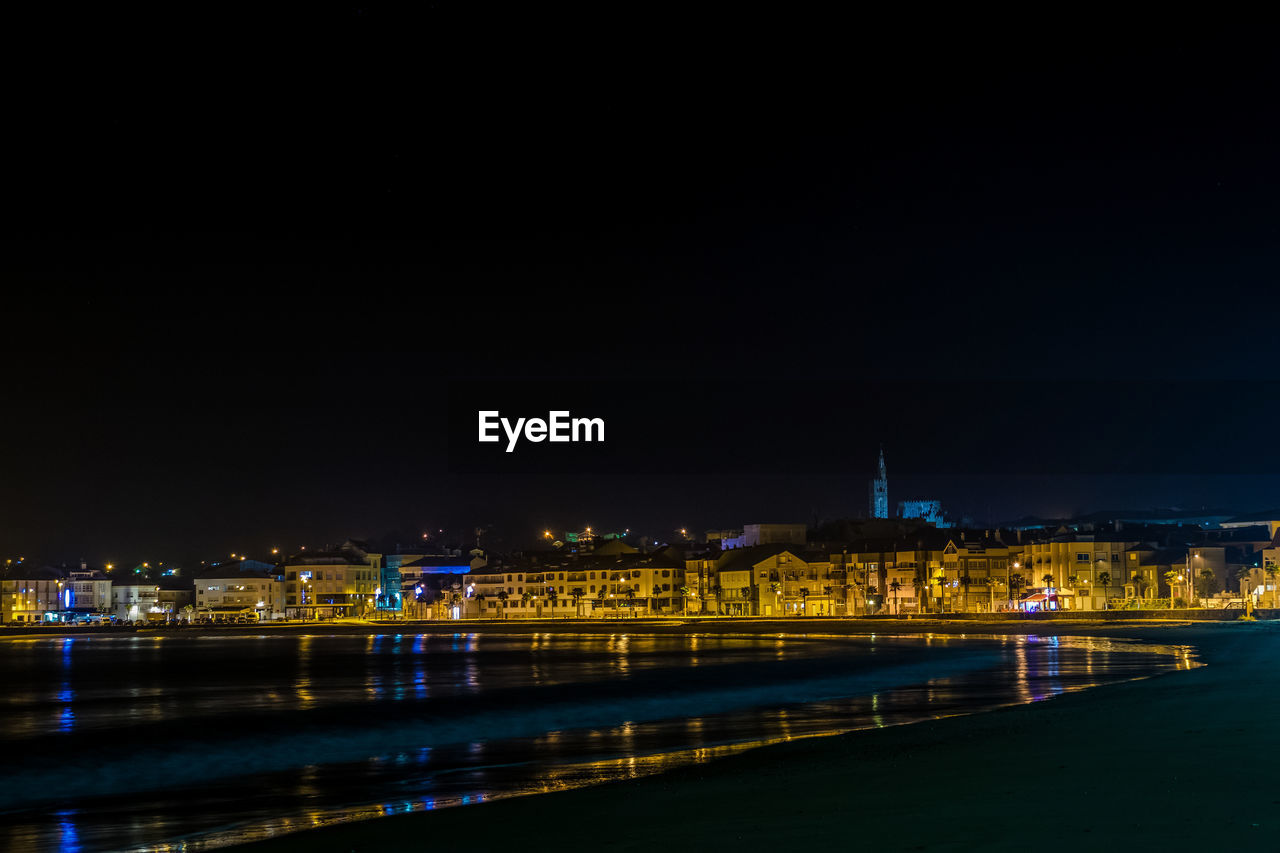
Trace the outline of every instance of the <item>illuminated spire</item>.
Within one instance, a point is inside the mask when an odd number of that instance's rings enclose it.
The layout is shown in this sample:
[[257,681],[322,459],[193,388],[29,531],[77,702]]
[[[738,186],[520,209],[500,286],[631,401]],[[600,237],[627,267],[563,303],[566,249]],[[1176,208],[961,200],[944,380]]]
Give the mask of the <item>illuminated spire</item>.
[[870,518],[889,518],[888,509],[889,505],[888,498],[887,472],[883,448],[881,444],[876,479],[872,481],[870,491]]

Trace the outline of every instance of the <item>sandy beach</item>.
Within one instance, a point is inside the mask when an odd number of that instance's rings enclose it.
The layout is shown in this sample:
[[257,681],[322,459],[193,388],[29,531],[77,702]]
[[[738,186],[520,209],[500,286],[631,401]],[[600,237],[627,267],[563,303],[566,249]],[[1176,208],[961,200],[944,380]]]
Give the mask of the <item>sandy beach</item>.
[[[244,846],[254,850],[369,851],[441,846],[445,849],[718,849],[727,846],[784,849],[863,845],[879,850],[996,850],[1106,848],[1214,849],[1229,845],[1272,845],[1280,826],[1280,797],[1268,782],[1280,741],[1275,701],[1280,694],[1280,622],[1037,625],[1035,632],[1120,637],[1194,646],[1205,666],[981,714],[780,744],[650,777],[576,790],[342,825]],[[974,631],[972,626],[951,626],[946,631]]]

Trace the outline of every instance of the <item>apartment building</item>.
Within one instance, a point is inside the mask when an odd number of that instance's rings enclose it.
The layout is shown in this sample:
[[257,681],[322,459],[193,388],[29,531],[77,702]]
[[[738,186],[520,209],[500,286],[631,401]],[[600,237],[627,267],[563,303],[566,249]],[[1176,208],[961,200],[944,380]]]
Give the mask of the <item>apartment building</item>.
[[131,621],[152,621],[163,620],[164,616],[159,607],[159,588],[157,584],[134,577],[128,577],[113,581],[111,588],[113,614],[117,619]]
[[312,618],[365,617],[375,610],[377,592],[381,578],[381,554],[370,553],[365,543],[349,540],[337,549],[313,552],[304,551],[287,558],[284,568],[285,580],[285,612],[288,618]]
[[60,617],[65,598],[65,581],[61,572],[51,567],[35,569],[14,569],[0,584],[0,623],[33,623],[56,620]]
[[202,617],[252,616],[259,621],[282,618],[286,610],[285,585],[275,573],[257,569],[240,569],[236,563],[215,566],[202,572],[195,579],[195,615]]

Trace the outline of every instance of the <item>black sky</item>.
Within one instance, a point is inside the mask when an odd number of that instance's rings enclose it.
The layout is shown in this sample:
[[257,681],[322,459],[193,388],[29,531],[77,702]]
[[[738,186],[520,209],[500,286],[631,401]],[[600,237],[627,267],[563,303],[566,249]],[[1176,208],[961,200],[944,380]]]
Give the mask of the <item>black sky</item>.
[[[848,17],[778,17],[777,12],[665,17],[644,6],[604,14],[435,4],[411,16],[373,4],[274,17],[225,5],[167,15],[110,9],[90,18],[17,21],[32,54],[17,65],[0,266],[6,286],[1,550],[53,559],[127,560],[163,552],[176,560],[442,526],[491,525],[511,545],[541,525],[706,526],[860,512],[877,443],[884,442],[902,487],[937,495],[975,519],[1151,503],[1269,506],[1278,468],[1264,427],[1275,408],[1273,339],[1280,191],[1273,51],[1245,22]],[[620,442],[553,473],[459,465],[456,401],[501,379],[553,407],[615,406]]]

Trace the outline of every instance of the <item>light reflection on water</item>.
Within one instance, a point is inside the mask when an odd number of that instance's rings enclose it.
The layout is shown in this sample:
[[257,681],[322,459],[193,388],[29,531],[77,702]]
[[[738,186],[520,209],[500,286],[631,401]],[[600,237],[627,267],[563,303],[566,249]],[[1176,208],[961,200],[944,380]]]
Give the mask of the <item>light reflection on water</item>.
[[[252,654],[290,661],[293,692],[267,688],[278,675],[269,666],[237,680],[234,665],[206,694],[245,700],[241,679],[252,687],[250,709],[277,711],[305,727],[309,711],[348,708],[356,719],[444,699],[506,702],[509,694],[522,708],[567,688],[587,697],[632,681],[639,691],[698,670],[688,690],[730,679],[756,679],[759,701],[737,698],[721,711],[661,718],[619,717],[616,724],[550,728],[534,734],[495,737],[486,729],[450,743],[413,744],[417,724],[408,719],[391,751],[363,759],[314,763],[295,770],[271,770],[176,788],[77,798],[75,810],[56,803],[3,815],[0,846],[9,849],[116,850],[203,850],[341,822],[555,791],[642,776],[779,742],[943,717],[1043,699],[1101,684],[1199,665],[1190,649],[1103,639],[926,635],[913,637],[649,637],[622,635],[519,638],[471,635],[263,638]],[[100,650],[102,639],[61,640],[55,728],[110,732],[138,718],[185,717],[185,700],[150,683],[119,684],[88,681],[78,695],[73,660]],[[858,666],[880,667],[920,658],[946,663],[946,654],[976,648],[996,652],[1001,664],[833,697],[821,678],[826,671]],[[41,702],[19,690],[6,701],[8,713],[30,718],[21,731],[40,730]],[[158,644],[129,655],[131,666],[155,663]],[[239,704],[212,714],[218,726],[235,726]],[[198,648],[189,638],[168,638],[167,650]],[[360,653],[335,665],[332,657],[348,645]],[[781,675],[808,668],[811,679],[788,682]],[[223,638],[222,654],[237,657],[236,638]],[[8,728],[3,738],[22,741]],[[77,702],[86,707],[77,722]]]

